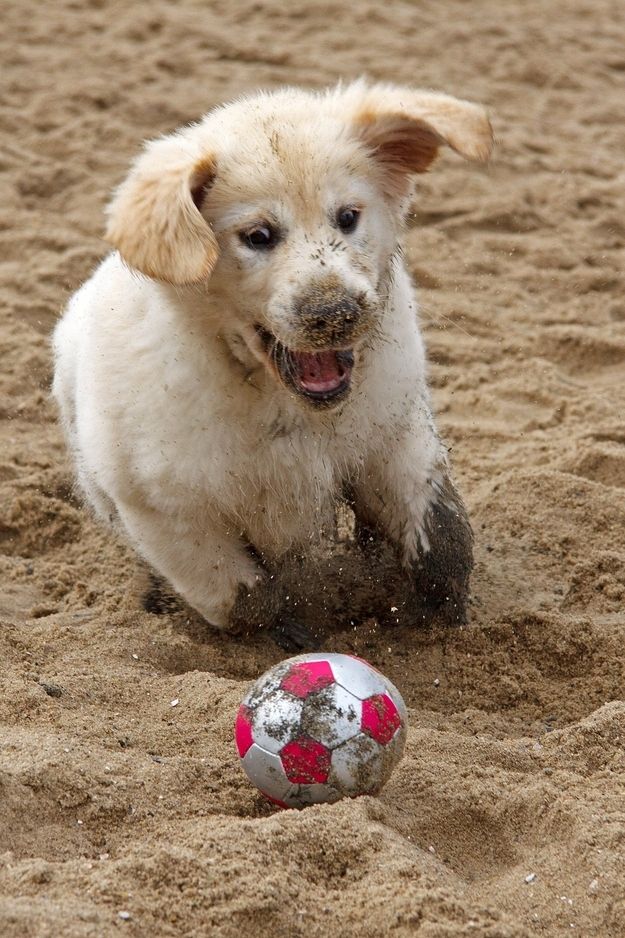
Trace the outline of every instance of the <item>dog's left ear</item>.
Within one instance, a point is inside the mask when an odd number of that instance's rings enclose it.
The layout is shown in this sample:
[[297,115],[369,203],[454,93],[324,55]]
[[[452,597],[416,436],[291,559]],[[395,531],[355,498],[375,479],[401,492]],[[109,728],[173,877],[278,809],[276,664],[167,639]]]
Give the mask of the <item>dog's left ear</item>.
[[439,93],[406,89],[392,86],[377,85],[364,89],[353,113],[352,124],[359,138],[371,151],[388,178],[389,190],[393,195],[403,192],[407,175],[425,172],[435,158],[441,145],[446,145],[467,159],[483,162],[489,158],[493,144],[493,132],[485,110],[476,104]]
[[203,195],[210,186],[216,174],[216,163],[211,155],[198,151],[197,145],[182,132],[149,142],[134,164],[127,178],[117,190],[107,210],[108,222],[105,238],[117,249],[127,264],[150,277],[176,285],[186,285],[199,282],[210,275],[218,256],[218,245],[213,231],[199,210]]

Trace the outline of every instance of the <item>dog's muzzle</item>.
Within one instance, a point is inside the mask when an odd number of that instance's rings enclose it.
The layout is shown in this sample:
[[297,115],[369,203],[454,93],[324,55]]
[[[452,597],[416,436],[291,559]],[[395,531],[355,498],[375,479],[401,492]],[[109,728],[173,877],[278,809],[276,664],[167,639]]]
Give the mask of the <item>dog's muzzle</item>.
[[287,387],[314,405],[331,406],[343,400],[349,394],[355,360],[354,345],[370,328],[372,308],[364,295],[358,296],[347,291],[332,277],[314,284],[294,303],[290,331],[293,337],[288,345],[278,338],[263,325],[257,324],[256,329],[273,370]]
[[352,371],[354,364],[354,353],[351,348],[341,349],[326,349],[315,351],[302,351],[289,348],[271,333],[257,324],[256,328],[271,367],[287,387],[313,404],[327,407],[337,404],[345,398],[350,391]]

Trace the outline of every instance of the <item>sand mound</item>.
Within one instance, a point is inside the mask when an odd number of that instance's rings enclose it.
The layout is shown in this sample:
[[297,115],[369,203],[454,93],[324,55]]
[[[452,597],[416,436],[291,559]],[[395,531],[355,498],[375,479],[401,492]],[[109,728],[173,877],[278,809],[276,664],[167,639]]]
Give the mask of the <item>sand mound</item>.
[[[183,936],[444,936],[621,938],[625,931],[625,664],[625,475],[623,101],[625,23],[618,3],[516,2],[354,3],[157,0],[150,4],[64,0],[41,7],[4,0],[0,117],[0,623],[0,931],[5,937],[134,935]],[[73,498],[70,471],[47,393],[50,371],[47,336],[62,304],[102,255],[102,206],[142,138],[172,129],[240,90],[296,82],[315,86],[366,72],[383,79],[432,86],[485,102],[492,110],[499,146],[493,165],[480,172],[447,153],[421,186],[406,251],[421,292],[437,410],[476,529],[477,557],[471,627],[456,631],[381,630],[372,620],[355,629],[340,621],[329,647],[371,658],[402,690],[411,709],[407,756],[381,796],[296,812],[276,812],[251,790],[233,758],[231,718],[247,683],[281,655],[264,637],[245,645],[207,632],[178,615],[156,617],[138,610],[135,563],[125,548],[93,523]]]

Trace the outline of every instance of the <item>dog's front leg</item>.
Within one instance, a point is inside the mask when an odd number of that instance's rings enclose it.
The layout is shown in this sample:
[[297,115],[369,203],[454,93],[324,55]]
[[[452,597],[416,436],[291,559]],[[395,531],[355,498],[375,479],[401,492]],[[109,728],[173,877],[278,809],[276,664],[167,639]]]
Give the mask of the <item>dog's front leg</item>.
[[465,508],[451,479],[445,450],[437,436],[429,410],[424,407],[407,430],[390,439],[367,459],[361,477],[353,489],[357,525],[365,542],[369,542],[378,531],[395,546],[409,575],[408,604],[417,608],[419,617],[427,621],[437,617],[449,625],[466,623],[470,575],[473,564],[473,536]]
[[270,578],[253,552],[249,550],[236,532],[230,532],[222,525],[203,524],[196,520],[175,518],[143,505],[139,507],[117,503],[119,518],[133,546],[154,570],[170,584],[173,589],[210,624],[220,629],[231,631],[274,625],[279,598]]

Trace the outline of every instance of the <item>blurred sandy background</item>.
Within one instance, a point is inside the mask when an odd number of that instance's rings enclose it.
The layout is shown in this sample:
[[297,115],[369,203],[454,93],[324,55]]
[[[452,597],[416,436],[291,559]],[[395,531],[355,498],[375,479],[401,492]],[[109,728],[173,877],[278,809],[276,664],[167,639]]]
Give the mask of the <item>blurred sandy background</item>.
[[[622,2],[546,0],[427,0],[423,2],[224,0],[137,3],[112,0],[2,0],[0,156],[0,932],[5,938],[109,936],[420,936],[621,938],[625,933],[625,610],[625,260],[625,9]],[[71,474],[50,402],[48,334],[65,300],[102,257],[102,207],[143,138],[170,130],[240,91],[290,82],[316,86],[365,72],[376,78],[429,86],[484,102],[491,110],[499,145],[490,168],[478,171],[447,152],[421,185],[407,251],[421,294],[438,413],[475,526],[478,554],[471,627],[456,632],[380,632],[372,621],[355,630],[339,621],[331,649],[359,652],[382,668],[405,693],[412,717],[407,756],[380,798],[278,813],[251,790],[237,765],[230,736],[233,713],[247,682],[282,655],[264,638],[249,646],[140,611],[133,591],[134,565],[129,553],[90,521],[71,495]]]

